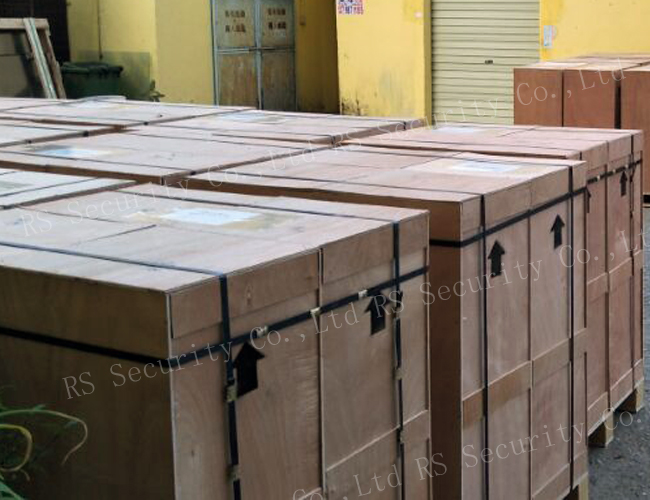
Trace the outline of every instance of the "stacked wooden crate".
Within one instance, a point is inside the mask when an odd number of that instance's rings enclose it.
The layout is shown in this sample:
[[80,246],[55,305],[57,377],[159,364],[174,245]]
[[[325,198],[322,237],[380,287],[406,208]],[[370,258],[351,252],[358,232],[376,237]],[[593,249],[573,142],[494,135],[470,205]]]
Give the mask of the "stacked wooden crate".
[[618,408],[625,400],[643,392],[643,340],[642,297],[643,241],[642,169],[643,135],[635,131],[517,126],[506,127],[473,125],[469,124],[383,136],[380,140],[364,139],[365,144],[382,147],[398,147],[419,151],[459,151],[544,158],[578,159],[587,162],[586,250],[581,258],[576,254],[576,261],[585,261],[588,305],[585,320],[576,319],[576,326],[585,324],[587,333],[588,377],[589,434],[594,433],[600,424],[611,417],[612,409]]
[[[546,61],[514,70],[515,100],[515,123],[522,125],[539,125],[631,129],[644,130],[647,142],[650,137],[650,70],[650,54],[595,54],[558,61]],[[644,194],[650,194],[650,175],[645,175]],[[650,150],[650,144],[646,142],[645,150]]]
[[[74,198],[75,210],[66,199],[0,213],[0,275],[8,293],[0,294],[0,381],[20,385],[19,390],[3,392],[3,404],[31,406],[40,402],[83,419],[91,430],[87,442],[66,466],[25,487],[34,498],[191,498],[306,498],[322,492],[338,499],[372,491],[373,498],[429,499],[431,484],[418,467],[431,456],[428,375],[428,311],[419,293],[427,280],[428,219],[424,211],[209,193],[146,185]],[[49,225],[47,231],[26,235],[18,221],[29,210]],[[56,443],[51,456],[57,460],[65,443]],[[114,211],[96,211],[110,205]]]
[[[571,316],[573,291],[579,290],[575,305],[584,316],[584,288],[574,282],[568,247],[584,233],[585,162],[549,161],[520,158],[488,158],[480,155],[432,153],[356,146],[317,152],[309,157],[299,157],[201,174],[188,179],[191,188],[242,193],[266,194],[400,207],[424,208],[431,213],[430,284],[421,290],[431,313],[432,442],[434,457],[446,467],[433,467],[434,498],[483,498],[488,492],[492,498],[562,498],[586,476],[585,393],[585,359],[575,338]],[[544,436],[544,445],[534,446],[534,436]],[[579,355],[573,364],[573,347]],[[510,449],[519,442],[521,449]]]
[[116,128],[166,122],[175,120],[212,115],[235,113],[250,108],[240,107],[220,107],[201,105],[159,103],[127,100],[117,97],[98,97],[78,100],[57,101],[46,103],[41,103],[5,110],[3,114],[10,117],[38,122],[61,124],[94,125],[110,126]]
[[[38,129],[103,132],[93,137],[44,136],[44,144],[12,144],[40,140],[38,133],[6,128],[17,137],[0,148],[0,183],[0,277],[12,293],[0,294],[0,348],[8,361],[0,365],[0,386],[26,379],[30,387],[3,395],[3,402],[20,405],[44,403],[79,416],[90,425],[90,439],[74,460],[48,480],[48,498],[69,498],[70,491],[92,498],[330,498],[366,496],[379,499],[486,498],[559,499],[586,482],[588,435],[600,430],[613,409],[643,391],[642,252],[642,134],[625,131],[563,128],[565,104],[557,127],[462,125],[422,130],[418,120],[359,118],[98,100],[24,108],[0,118],[0,126],[18,114]],[[574,65],[612,69],[595,57]],[[561,95],[569,78],[561,71]],[[44,494],[30,485],[33,498]]]
[[286,112],[245,111],[235,114],[208,116],[162,124],[157,134],[163,133],[168,137],[174,137],[184,132],[195,131],[204,131],[216,136],[224,136],[234,138],[247,138],[270,139],[295,142],[305,142],[315,144],[337,144],[345,140],[382,134],[421,127],[425,123],[417,119],[381,118]]
[[19,145],[0,149],[0,167],[50,172],[93,177],[98,176],[162,184],[177,182],[188,174],[293,155],[309,153],[314,148],[310,144],[258,139],[233,140],[204,134],[201,138],[180,135],[174,138],[141,133],[137,130],[103,134],[98,136],[60,140],[34,145]]

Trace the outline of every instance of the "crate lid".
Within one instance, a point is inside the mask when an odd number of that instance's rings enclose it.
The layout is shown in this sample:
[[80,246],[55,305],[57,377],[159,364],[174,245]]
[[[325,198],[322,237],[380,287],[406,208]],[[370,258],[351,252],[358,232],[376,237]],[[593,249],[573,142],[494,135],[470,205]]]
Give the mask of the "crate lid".
[[128,179],[143,182],[171,183],[186,175],[216,169],[310,152],[314,147],[308,144],[256,139],[237,139],[214,137],[192,138],[167,138],[128,132],[121,132],[88,137],[52,141],[42,144],[13,146],[0,149],[0,165],[16,169],[42,171],[75,175],[94,176]]
[[[318,144],[334,144],[344,140],[418,127],[424,124],[418,119],[362,117],[337,115],[258,111],[245,111],[240,113],[224,115],[216,115],[172,122],[164,124],[160,128],[187,129],[195,129],[232,137],[246,137],[306,142]],[[172,130],[166,134],[174,134]]]
[[567,196],[570,191],[570,169],[583,174],[576,174],[576,193],[584,183],[584,163],[558,160],[537,162],[526,159],[472,155],[432,153],[427,157],[389,148],[363,148],[349,146],[327,151],[316,152],[308,157],[295,157],[278,167],[269,162],[236,167],[223,172],[210,172],[190,177],[188,181],[190,187],[238,192],[253,192],[323,198],[336,200],[427,209],[431,212],[430,229],[432,238],[458,241],[481,230],[481,201],[485,202],[486,224],[489,228],[543,205]]
[[640,131],[632,131],[559,127],[482,125],[478,124],[454,124],[435,128],[422,128],[354,141],[354,143],[377,147],[413,149],[423,151],[459,151],[501,155],[583,160],[587,162],[589,170],[600,171],[606,163],[628,158],[642,147],[642,137]]
[[128,126],[141,125],[206,115],[235,113],[250,108],[240,107],[222,107],[203,105],[181,104],[173,104],[144,101],[134,101],[116,97],[100,97],[70,100],[31,107],[25,107],[11,111],[12,116],[35,121],[54,123],[67,123],[111,126],[120,128]]
[[[262,310],[280,321],[286,313],[273,307],[291,298],[317,294],[320,283],[329,283],[393,261],[394,223],[399,225],[400,255],[424,250],[427,244],[427,216],[426,212],[297,200],[190,191],[151,185],[142,185],[0,212],[0,275],[10,293],[0,294],[0,326],[60,340],[164,359],[190,350],[189,344],[207,336],[212,343],[221,341],[214,329],[222,320],[221,283],[227,276],[230,320]],[[37,222],[26,233],[24,217],[37,214]]]

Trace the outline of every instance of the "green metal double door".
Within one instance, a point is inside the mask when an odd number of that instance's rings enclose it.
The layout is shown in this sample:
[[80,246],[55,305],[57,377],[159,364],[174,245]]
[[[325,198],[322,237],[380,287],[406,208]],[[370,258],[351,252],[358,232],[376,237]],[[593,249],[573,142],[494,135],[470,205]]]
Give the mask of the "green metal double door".
[[214,5],[215,33],[215,56],[217,104],[252,106],[260,109],[273,110],[296,110],[295,41],[294,10],[293,0],[216,0]]

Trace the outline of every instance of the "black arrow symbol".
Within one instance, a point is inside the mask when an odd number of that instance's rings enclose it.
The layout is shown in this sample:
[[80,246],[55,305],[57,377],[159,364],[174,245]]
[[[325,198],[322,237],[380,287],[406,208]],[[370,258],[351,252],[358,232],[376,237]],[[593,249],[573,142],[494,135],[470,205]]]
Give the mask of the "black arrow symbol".
[[626,196],[627,192],[628,180],[627,172],[623,171],[620,178],[620,183],[621,197]]
[[558,215],[557,215],[550,231],[554,234],[554,248],[556,249],[562,245],[562,231],[565,226],[563,219]]
[[502,272],[502,257],[506,253],[504,249],[498,241],[496,241],[492,248],[488,258],[491,262],[491,277],[501,276]]
[[383,294],[379,294],[372,297],[365,312],[369,312],[371,317],[371,335],[378,333],[386,328],[386,313],[384,306],[388,299]]
[[237,372],[237,396],[240,397],[258,388],[258,379],[257,362],[266,357],[249,343],[245,342],[240,352],[234,362],[234,366]]

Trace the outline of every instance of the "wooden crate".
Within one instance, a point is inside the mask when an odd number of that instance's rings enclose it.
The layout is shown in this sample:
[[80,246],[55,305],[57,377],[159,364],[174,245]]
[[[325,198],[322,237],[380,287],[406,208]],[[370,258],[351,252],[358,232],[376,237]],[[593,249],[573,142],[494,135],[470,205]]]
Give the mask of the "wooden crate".
[[595,54],[556,61],[546,61],[514,69],[515,110],[515,123],[522,125],[536,125],[611,128],[621,128],[621,107],[620,103],[621,83],[625,79],[624,72],[628,70],[650,62],[650,57],[645,54]]
[[[308,498],[310,492],[321,491],[336,499],[372,490],[374,499],[431,499],[430,480],[420,475],[418,460],[431,457],[428,376],[428,313],[419,291],[426,281],[428,221],[424,211],[190,191],[147,185],[75,198],[80,206],[72,213],[66,199],[34,206],[50,225],[49,230],[26,238],[16,223],[17,210],[1,211],[0,276],[12,293],[0,294],[0,348],[3,352],[0,386],[15,385],[16,391],[3,391],[3,404],[32,406],[38,402],[78,416],[89,425],[89,440],[63,468],[55,464],[26,491],[32,498],[228,498],[239,487],[243,499]],[[115,200],[131,199],[118,210],[97,214],[97,207],[115,206]],[[385,309],[370,309],[379,296],[387,298]],[[55,446],[53,459],[60,458],[60,448]]]
[[[584,354],[577,363],[576,379],[572,378],[571,270],[559,260],[562,245],[556,245],[554,229],[565,244],[569,235],[582,233],[581,214],[586,169],[584,163],[555,161],[555,169],[546,162],[523,158],[487,158],[480,155],[427,153],[353,146],[318,152],[310,158],[285,159],[282,163],[252,165],[190,177],[189,186],[200,189],[267,194],[427,209],[431,214],[431,283],[422,293],[431,307],[432,423],[433,451],[447,468],[443,475],[438,467],[434,472],[434,498],[482,498],[488,486],[493,498],[562,498],[571,490],[572,455],[576,463],[576,474],[586,475],[586,437],[572,439],[567,429],[586,420],[585,398],[577,396],[573,408],[572,385],[584,387]],[[497,460],[492,454],[490,464],[471,461],[487,448],[504,456],[502,444],[539,435],[547,431],[555,446]],[[515,266],[539,261],[548,266],[537,281],[530,279],[532,272],[516,278]],[[558,440],[558,426],[566,428],[568,442]],[[570,187],[571,171],[574,175],[573,194]],[[574,207],[575,227],[569,214]]]
[[564,122],[564,69],[585,65],[577,62],[567,61],[544,61],[526,67],[514,68],[514,122],[519,125],[535,125],[562,126]]
[[318,144],[335,144],[348,139],[370,136],[419,127],[423,125],[423,121],[415,119],[379,118],[289,112],[247,111],[241,113],[217,116],[209,116],[163,124],[160,128],[172,128],[166,132],[171,138],[180,132],[176,129],[208,131],[215,135],[243,138],[257,138]]
[[66,138],[74,138],[104,133],[110,130],[108,127],[91,126],[67,125],[38,124],[22,120],[3,119],[0,114],[0,147],[4,147],[21,144],[36,143]]
[[[645,139],[644,151],[650,151],[650,145],[648,141],[650,137],[650,108],[648,103],[650,94],[650,66],[637,67],[625,71],[624,78],[621,83],[621,127],[625,129],[640,129],[644,131]],[[644,173],[644,177],[643,194],[650,194],[650,173]]]
[[219,115],[239,112],[251,108],[239,107],[223,107],[188,104],[178,104],[127,100],[117,97],[100,97],[59,102],[46,105],[39,105],[32,107],[23,107],[5,113],[17,118],[40,122],[63,124],[99,125],[120,128],[150,124],[210,115]]
[[642,279],[643,255],[642,157],[643,135],[637,131],[519,126],[506,127],[471,125],[460,125],[432,130],[424,129],[356,141],[365,144],[391,148],[398,147],[421,151],[459,151],[550,158],[579,159],[587,162],[589,200],[586,217],[587,287],[588,306],[586,319],[588,335],[588,380],[589,428],[591,433],[606,419],[611,408],[617,408],[643,379]]
[[[0,169],[0,209],[4,210],[12,208],[18,208],[48,201],[52,201],[84,194],[89,194],[129,186],[133,182],[110,179],[81,177],[37,172],[29,172]],[[29,226],[25,229],[29,232]]]
[[143,131],[135,130],[131,132],[112,133],[91,137],[53,141],[36,145],[20,145],[0,149],[0,168],[8,168],[35,171],[44,171],[81,176],[106,177],[162,184],[176,182],[188,174],[299,154],[306,154],[318,147],[303,143],[256,139],[242,139],[220,138],[204,132],[190,132],[178,135],[174,138],[149,134]]

